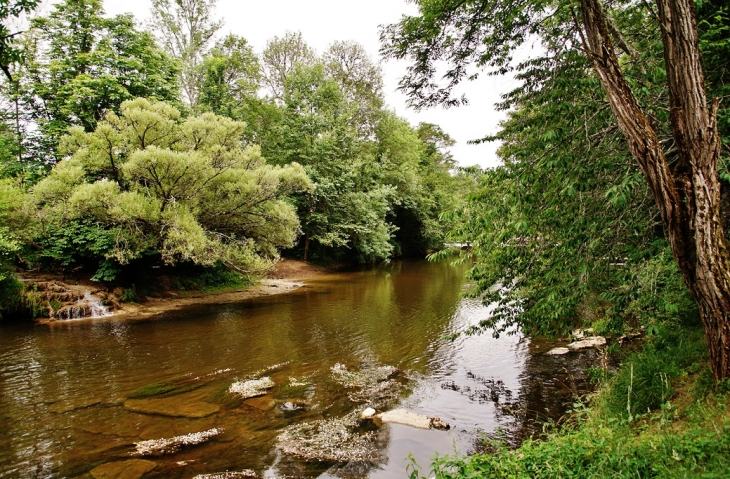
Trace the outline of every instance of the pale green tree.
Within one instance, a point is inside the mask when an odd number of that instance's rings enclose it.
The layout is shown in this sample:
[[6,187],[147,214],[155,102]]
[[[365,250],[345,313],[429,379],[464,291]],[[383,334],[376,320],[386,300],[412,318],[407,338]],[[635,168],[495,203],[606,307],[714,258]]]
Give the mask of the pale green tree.
[[[119,115],[112,113],[90,133],[74,127],[61,146],[68,156],[56,166],[48,177],[35,186],[31,194],[43,226],[42,243],[59,258],[87,250],[90,258],[69,258],[73,261],[100,260],[102,274],[112,266],[125,264],[144,256],[155,255],[169,265],[185,261],[205,266],[220,263],[241,272],[261,271],[277,259],[279,247],[292,247],[299,231],[299,222],[294,208],[287,199],[291,194],[311,190],[311,183],[298,163],[280,167],[267,165],[258,147],[244,147],[240,140],[245,124],[210,113],[182,120],[179,111],[166,103],[138,99],[123,103]],[[87,249],[81,237],[71,252],[57,247],[65,229],[76,228],[93,237]]]
[[336,41],[323,54],[322,61],[325,67],[326,75],[338,84],[345,99],[353,108],[353,119],[354,125],[363,139],[371,138],[384,106],[382,72],[380,66],[372,61],[362,45],[351,41]]

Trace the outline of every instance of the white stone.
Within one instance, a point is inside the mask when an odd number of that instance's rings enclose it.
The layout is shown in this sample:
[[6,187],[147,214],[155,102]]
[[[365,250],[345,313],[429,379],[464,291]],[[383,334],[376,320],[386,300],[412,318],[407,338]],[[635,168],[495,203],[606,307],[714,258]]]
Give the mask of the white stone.
[[594,336],[590,337],[587,337],[579,341],[576,341],[567,345],[567,347],[573,350],[585,349],[589,348],[598,347],[602,347],[606,345],[606,338],[601,336]]
[[263,377],[261,378],[233,383],[229,388],[229,392],[238,394],[245,398],[253,398],[253,397],[265,395],[269,389],[273,388],[276,384],[268,377]]
[[378,416],[383,423],[394,423],[424,429],[431,429],[431,420],[429,417],[410,412],[402,409],[396,409],[383,413]]
[[376,410],[370,407],[368,407],[361,413],[360,418],[364,419],[368,419],[373,417],[376,413]]
[[564,347],[557,347],[550,350],[545,354],[550,355],[564,355],[569,353],[571,349]]

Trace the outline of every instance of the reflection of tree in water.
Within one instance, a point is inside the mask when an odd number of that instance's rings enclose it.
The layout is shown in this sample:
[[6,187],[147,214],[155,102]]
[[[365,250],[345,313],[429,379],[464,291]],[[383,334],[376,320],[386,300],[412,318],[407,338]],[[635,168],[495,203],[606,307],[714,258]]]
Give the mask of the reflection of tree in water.
[[[455,391],[480,404],[493,404],[495,417],[501,425],[499,432],[483,434],[488,438],[505,440],[509,445],[516,447],[527,438],[539,436],[544,432],[546,425],[559,423],[576,399],[591,391],[593,387],[585,373],[587,368],[597,365],[599,353],[595,350],[583,351],[563,356],[550,356],[535,350],[531,344],[530,353],[526,357],[525,368],[519,379],[520,383],[519,391],[512,391],[501,379],[483,377],[467,371],[467,377],[477,385],[459,385],[452,381],[442,383],[441,388]],[[483,441],[479,439],[475,447],[479,450]]]

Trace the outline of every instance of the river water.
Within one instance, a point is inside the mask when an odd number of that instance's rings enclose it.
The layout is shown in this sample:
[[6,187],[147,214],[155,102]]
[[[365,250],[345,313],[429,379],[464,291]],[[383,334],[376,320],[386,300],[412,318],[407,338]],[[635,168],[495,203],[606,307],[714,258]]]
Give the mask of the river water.
[[[405,478],[409,454],[427,471],[433,453],[471,452],[478,447],[482,433],[502,434],[513,443],[539,430],[536,420],[560,418],[573,390],[583,384],[570,373],[583,368],[591,353],[552,358],[543,353],[555,344],[527,339],[518,334],[495,339],[489,334],[446,339],[489,315],[489,309],[477,301],[464,298],[464,268],[442,263],[403,261],[376,269],[316,277],[294,293],[260,298],[239,303],[192,308],[144,321],[121,321],[112,317],[43,326],[0,322],[0,478],[92,477],[90,470],[104,464],[136,458],[134,443],[216,429],[224,432],[202,444],[184,447],[175,453],[143,458],[156,464],[144,477],[185,478],[218,472],[252,470],[260,476]],[[379,460],[356,467],[323,462],[306,462],[280,451],[276,438],[286,426],[340,416],[365,407],[351,400],[341,386],[332,380],[331,368],[340,363],[351,371],[378,366],[396,366],[402,390],[390,405],[444,420],[453,427],[448,431],[424,430],[393,424],[375,430]],[[226,389],[236,380],[259,375],[266,370],[276,386],[265,396],[243,402],[232,400]],[[152,382],[174,386],[163,396],[129,400]]]

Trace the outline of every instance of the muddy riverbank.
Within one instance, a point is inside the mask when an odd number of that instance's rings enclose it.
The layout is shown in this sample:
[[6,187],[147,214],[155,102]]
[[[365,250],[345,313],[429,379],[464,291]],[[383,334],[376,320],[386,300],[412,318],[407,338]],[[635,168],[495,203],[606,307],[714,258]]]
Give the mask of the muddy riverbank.
[[289,293],[304,286],[303,280],[326,274],[335,270],[312,265],[301,261],[285,259],[276,264],[263,278],[257,280],[254,285],[238,289],[227,288],[208,291],[183,291],[168,289],[162,289],[138,302],[124,300],[123,288],[105,285],[86,279],[69,279],[58,275],[46,274],[20,273],[20,278],[25,284],[39,323],[49,324],[61,321],[93,319],[103,316],[111,316],[125,320],[144,319],[197,305],[236,303],[260,297]]

